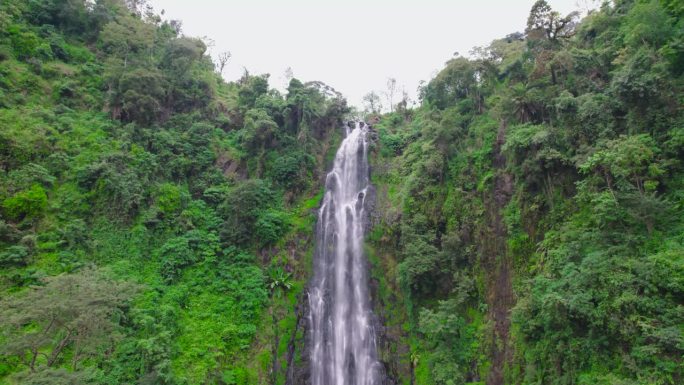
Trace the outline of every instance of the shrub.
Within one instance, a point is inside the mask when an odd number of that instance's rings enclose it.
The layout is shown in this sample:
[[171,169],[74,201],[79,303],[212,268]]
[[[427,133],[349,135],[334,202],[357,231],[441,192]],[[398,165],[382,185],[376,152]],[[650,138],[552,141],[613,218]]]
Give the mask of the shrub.
[[28,190],[21,191],[9,198],[5,199],[3,206],[4,211],[7,216],[15,220],[20,220],[29,217],[33,217],[41,213],[47,206],[47,195],[43,187],[37,184],[33,184]]

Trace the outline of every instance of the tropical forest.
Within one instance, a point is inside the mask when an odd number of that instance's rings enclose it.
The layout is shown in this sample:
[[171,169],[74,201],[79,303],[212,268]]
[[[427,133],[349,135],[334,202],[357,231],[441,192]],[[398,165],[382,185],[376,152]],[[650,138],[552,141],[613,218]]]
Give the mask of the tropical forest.
[[289,76],[285,86],[277,86],[273,76],[244,69],[237,79],[221,75],[231,53],[215,54],[208,39],[185,34],[181,20],[168,19],[144,0],[0,0],[0,385],[203,385],[574,385],[684,385],[684,3],[680,0],[611,0],[581,12],[559,12],[546,0],[513,1],[527,16],[515,30],[473,50],[432,64],[441,69],[421,83],[414,97],[388,80],[387,102],[371,91],[358,104],[339,90],[345,85]]

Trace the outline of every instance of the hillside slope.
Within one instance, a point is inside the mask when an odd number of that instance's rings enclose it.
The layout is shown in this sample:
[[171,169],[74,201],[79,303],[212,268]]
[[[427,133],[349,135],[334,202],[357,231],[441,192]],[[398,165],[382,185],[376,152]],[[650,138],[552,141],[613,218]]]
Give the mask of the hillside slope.
[[8,0],[0,3],[0,309],[0,383],[7,384],[187,384],[210,383],[235,384],[282,383],[287,369],[287,349],[297,316],[293,309],[310,269],[311,232],[328,150],[339,140],[342,116],[348,111],[345,100],[318,82],[304,83],[292,78],[286,96],[268,87],[268,76],[245,75],[236,83],[226,83],[219,77],[202,41],[181,35],[179,22],[163,22],[138,2],[55,0],[39,1]]
[[559,15],[541,0],[532,7],[525,34],[512,34],[474,52],[474,58],[454,57],[422,90],[420,107],[410,111],[400,104],[395,112],[380,116],[374,125],[378,136],[371,175],[379,193],[375,223],[368,247],[373,264],[379,302],[377,311],[383,315],[388,329],[381,347],[390,369],[402,384],[676,384],[684,381],[684,173],[684,87],[684,12],[679,1],[621,1],[602,7],[577,23],[577,15]]

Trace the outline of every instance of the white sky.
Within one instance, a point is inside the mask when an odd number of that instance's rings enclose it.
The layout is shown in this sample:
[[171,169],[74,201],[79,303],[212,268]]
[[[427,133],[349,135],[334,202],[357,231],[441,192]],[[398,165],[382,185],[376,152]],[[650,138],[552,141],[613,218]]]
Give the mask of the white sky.
[[[361,106],[362,96],[372,90],[385,91],[388,76],[396,78],[400,90],[403,86],[413,99],[420,81],[431,79],[456,52],[466,57],[473,46],[483,46],[510,33],[524,30],[529,11],[535,0],[308,0],[150,0],[156,11],[165,10],[164,19],[181,19],[184,35],[211,38],[215,45],[211,49],[212,54],[229,50],[233,56],[222,73],[227,80],[237,80],[245,67],[253,74],[271,73],[270,85],[283,90],[285,84],[285,70],[291,66],[295,77],[304,81],[321,80],[344,94],[351,105]],[[585,9],[592,0],[547,0],[553,8],[563,14],[579,9]]]

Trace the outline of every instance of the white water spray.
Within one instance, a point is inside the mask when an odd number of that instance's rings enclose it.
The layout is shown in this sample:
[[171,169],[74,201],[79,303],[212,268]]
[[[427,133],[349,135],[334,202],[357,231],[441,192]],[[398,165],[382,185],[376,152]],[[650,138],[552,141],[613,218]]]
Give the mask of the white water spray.
[[363,251],[364,227],[368,214],[364,208],[369,186],[369,172],[367,155],[368,139],[368,127],[363,123],[356,122],[355,127],[346,127],[346,136],[336,154],[333,169],[327,176],[325,196],[318,214],[314,268],[314,277],[309,294],[310,313],[311,369],[311,385],[380,385],[383,367],[376,358],[375,338],[368,286],[367,265]]

